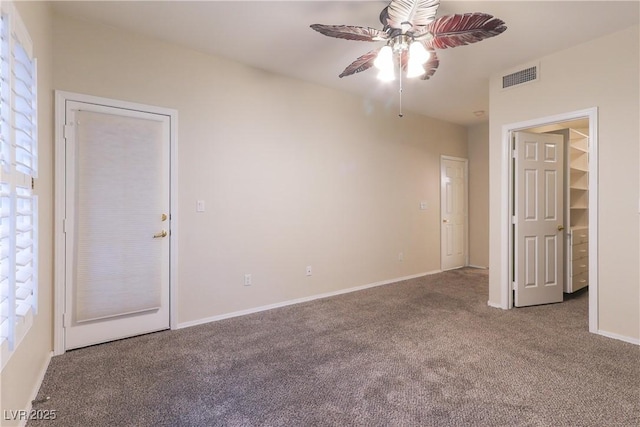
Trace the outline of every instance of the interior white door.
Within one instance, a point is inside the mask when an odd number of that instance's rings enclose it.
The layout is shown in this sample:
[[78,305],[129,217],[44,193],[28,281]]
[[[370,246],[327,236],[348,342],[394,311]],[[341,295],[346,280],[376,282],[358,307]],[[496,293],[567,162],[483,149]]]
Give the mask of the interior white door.
[[467,160],[458,158],[442,157],[441,162],[441,270],[447,270],[462,267],[467,264],[467,232],[466,228],[467,220]]
[[66,100],[65,134],[66,146],[65,243],[66,247],[64,336],[66,350],[169,328],[170,175],[170,116]]
[[518,307],[559,302],[563,301],[563,255],[564,249],[563,168],[564,162],[563,137],[559,135],[515,132],[515,245],[514,285],[515,295],[514,305]]

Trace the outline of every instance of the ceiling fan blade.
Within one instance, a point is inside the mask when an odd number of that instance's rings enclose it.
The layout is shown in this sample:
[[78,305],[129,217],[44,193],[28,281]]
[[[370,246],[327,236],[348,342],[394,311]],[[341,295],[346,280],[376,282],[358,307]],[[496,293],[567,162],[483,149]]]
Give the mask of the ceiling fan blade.
[[350,40],[365,41],[380,41],[387,40],[387,34],[383,31],[368,27],[340,25],[333,25],[313,24],[309,27],[327,36],[332,37]]
[[431,24],[434,20],[440,0],[392,0],[388,6],[387,15],[387,23],[392,28],[408,30],[412,28],[414,29]]
[[431,57],[423,66],[425,70],[425,74],[421,75],[421,80],[427,80],[434,75],[439,65],[439,59],[438,59],[435,51],[430,50]]
[[428,28],[434,36],[432,40],[426,42],[429,47],[443,49],[471,44],[498,35],[508,29],[503,21],[488,14],[475,12],[475,13],[456,14],[440,17]]
[[340,78],[364,71],[372,67],[373,63],[377,56],[381,48],[378,48],[366,53],[358,58],[348,66],[345,69],[339,76]]
[[388,6],[383,9],[382,10],[379,16],[379,19],[382,25],[386,27],[388,23],[389,14],[388,13]]

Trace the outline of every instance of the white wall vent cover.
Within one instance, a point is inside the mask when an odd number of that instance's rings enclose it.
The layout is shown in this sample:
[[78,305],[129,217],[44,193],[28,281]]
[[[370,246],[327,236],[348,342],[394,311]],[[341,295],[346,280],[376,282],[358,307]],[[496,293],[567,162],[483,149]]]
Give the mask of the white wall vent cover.
[[534,65],[507,75],[502,76],[502,88],[504,89],[518,85],[538,80],[539,74],[538,66]]

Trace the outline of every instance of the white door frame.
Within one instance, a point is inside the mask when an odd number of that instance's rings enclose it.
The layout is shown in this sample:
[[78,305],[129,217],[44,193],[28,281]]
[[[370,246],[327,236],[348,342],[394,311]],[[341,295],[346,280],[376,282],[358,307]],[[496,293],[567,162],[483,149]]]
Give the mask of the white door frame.
[[440,260],[441,258],[440,269],[442,270],[443,255],[442,252],[442,241],[443,237],[442,232],[442,199],[443,195],[442,190],[442,170],[443,160],[450,160],[464,162],[465,175],[464,180],[465,217],[464,226],[465,227],[463,240],[464,250],[464,265],[469,266],[469,246],[468,242],[469,238],[469,199],[468,201],[469,194],[468,187],[469,189],[468,159],[464,158],[445,155],[441,155],[440,158],[440,230]]
[[502,146],[503,164],[501,173],[502,177],[502,189],[501,210],[506,214],[505,219],[501,227],[501,253],[507,260],[507,271],[503,272],[501,279],[501,308],[508,309],[513,308],[512,280],[514,268],[513,264],[512,229],[510,209],[512,205],[513,176],[514,172],[512,164],[511,147],[511,134],[516,131],[573,120],[584,119],[589,119],[589,181],[588,185],[589,195],[588,207],[589,235],[589,332],[598,333],[598,109],[596,107],[587,109],[509,124],[502,126]]
[[178,114],[177,110],[75,93],[63,91],[55,91],[55,155],[54,160],[55,164],[54,187],[55,191],[54,208],[54,305],[53,309],[54,339],[54,355],[59,355],[65,353],[64,332],[65,292],[65,237],[64,230],[65,208],[65,177],[66,173],[65,158],[66,151],[64,133],[66,109],[66,101],[72,101],[109,106],[137,111],[141,111],[168,116],[170,120],[170,225],[171,232],[170,247],[169,300],[170,328],[174,330],[177,326],[176,305],[176,279],[178,258],[177,247],[178,190],[177,181],[177,124]]

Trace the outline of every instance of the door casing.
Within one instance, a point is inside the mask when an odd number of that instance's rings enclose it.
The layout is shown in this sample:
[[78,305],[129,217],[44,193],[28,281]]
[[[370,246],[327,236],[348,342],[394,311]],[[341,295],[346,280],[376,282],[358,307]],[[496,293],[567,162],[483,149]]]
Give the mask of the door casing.
[[177,123],[178,115],[176,110],[165,108],[75,93],[63,91],[55,91],[55,165],[54,186],[56,196],[54,202],[54,355],[59,355],[65,353],[64,332],[65,292],[65,237],[64,230],[65,208],[65,161],[65,140],[64,135],[66,107],[66,101],[75,101],[92,104],[104,105],[119,108],[165,115],[170,118],[170,195],[171,227],[169,279],[169,302],[170,324],[171,329],[175,329],[177,325],[176,306],[176,277],[178,258],[177,247],[178,233],[177,188]]
[[501,192],[501,210],[503,218],[500,230],[500,251],[502,258],[508,260],[505,271],[500,271],[501,299],[500,308],[507,309],[513,308],[512,278],[514,269],[513,261],[512,224],[510,209],[514,201],[512,196],[514,171],[511,159],[511,137],[513,132],[546,125],[581,119],[589,119],[589,199],[588,203],[589,217],[589,332],[598,333],[598,192],[598,111],[597,107],[571,112],[504,125],[502,129],[502,152],[503,158],[501,174],[503,176]]

